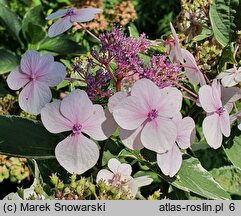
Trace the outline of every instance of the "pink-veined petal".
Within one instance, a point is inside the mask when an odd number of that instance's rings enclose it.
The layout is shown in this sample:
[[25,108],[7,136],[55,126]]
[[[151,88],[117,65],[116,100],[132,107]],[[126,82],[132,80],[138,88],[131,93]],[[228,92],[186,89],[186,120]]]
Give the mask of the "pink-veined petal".
[[222,85],[225,87],[231,87],[237,85],[238,82],[235,81],[235,74],[234,73],[223,77],[221,80]]
[[49,65],[48,69],[43,72],[42,73],[40,77],[38,77],[38,81],[40,81],[46,83],[46,85],[51,86],[55,86],[59,84],[65,78],[66,74],[66,70],[65,66],[61,63],[57,62],[53,62],[53,63]]
[[151,184],[151,183],[153,180],[153,179],[147,176],[139,176],[141,177],[137,177],[131,180],[127,183],[128,185],[129,192],[131,193],[133,197],[135,197],[137,193],[139,187],[145,186]]
[[161,100],[162,96],[161,91],[157,85],[150,80],[145,78],[144,79],[138,80],[133,86],[131,90],[131,96],[134,96],[138,98],[140,102],[141,100],[143,104],[144,105],[146,110],[148,111],[154,108],[157,108]]
[[114,119],[113,115],[112,114],[108,109],[105,109],[104,111],[106,120],[101,124],[101,127],[106,137],[110,137],[117,129],[118,125]]
[[50,20],[62,17],[66,15],[68,11],[73,10],[73,8],[69,8],[61,10],[55,12],[51,14],[46,17],[46,20]]
[[30,82],[24,87],[19,96],[19,104],[21,108],[22,109],[26,112],[30,114],[34,114],[35,115],[39,114],[41,110],[46,104],[50,102],[52,95],[50,90],[48,86],[43,83],[35,82],[31,81],[33,82]]
[[241,67],[239,67],[236,74],[235,79],[235,80],[237,83],[241,82]]
[[25,73],[29,75],[31,75],[35,73],[34,70],[35,72],[36,65],[38,65],[41,57],[40,56],[40,55],[37,51],[33,50],[29,50],[27,51],[23,54],[23,55],[21,59],[20,66],[21,70]]
[[122,174],[120,175],[124,177],[125,176],[131,176],[132,169],[131,165],[123,163],[121,164],[120,164],[117,170],[117,174],[118,173]]
[[128,130],[132,130],[137,128],[147,119],[148,115],[148,108],[143,102],[143,100],[134,96],[129,96],[119,103],[114,109],[113,114],[114,118],[118,125],[123,128]]
[[25,85],[30,81],[30,79],[29,75],[26,74],[20,71],[20,67],[16,68],[12,71],[11,72],[8,76],[7,81],[7,83],[10,89],[15,90],[17,90],[21,88]]
[[241,92],[240,88],[236,87],[231,87],[225,88],[221,86],[221,100],[224,105],[224,109],[227,110],[228,113],[230,113],[233,108],[233,103],[241,98]]
[[171,118],[172,117],[178,115],[179,111],[180,112],[182,104],[182,94],[177,88],[173,87],[166,87],[162,89],[161,90],[162,100],[160,101],[159,102],[157,110],[159,115],[162,116]]
[[210,146],[215,149],[219,148],[221,146],[223,137],[221,131],[219,118],[220,118],[218,114],[214,113],[214,114],[207,116],[204,120],[202,124],[202,127],[203,133],[209,145]]
[[62,100],[60,107],[60,112],[68,119],[75,124],[77,124],[75,123],[81,124],[87,120],[93,113],[93,105],[88,96],[86,92],[82,90],[77,89],[73,91]]
[[64,167],[69,173],[76,174],[81,174],[88,170],[94,166],[98,160],[99,156],[99,150],[96,144],[91,140],[80,134],[76,135],[70,135],[62,141],[56,146],[55,151],[56,158],[62,167]]
[[227,111],[225,111],[219,116],[220,126],[221,131],[225,137],[229,137],[230,136],[231,128],[230,123],[230,119],[229,115]]
[[101,9],[95,8],[80,8],[82,9],[75,10],[73,15],[71,15],[71,21],[74,22],[86,22],[90,21],[94,18],[97,13],[101,13],[102,11]]
[[141,177],[137,177],[133,179],[136,185],[139,187],[145,186],[151,184],[153,180],[151,177],[147,176],[139,176]]
[[48,31],[48,36],[50,37],[54,37],[63,33],[72,27],[73,23],[70,20],[70,16],[67,16],[57,21],[51,25]]
[[172,148],[172,149],[165,153],[161,154],[157,154],[157,161],[158,165],[163,173],[168,176],[173,177],[179,170],[181,166],[182,162],[182,155],[177,145],[174,145]]
[[142,79],[138,81],[137,81],[132,88],[131,94],[132,96],[136,96],[142,103],[145,108],[143,108],[143,110],[147,110],[147,115],[152,109],[156,109],[159,113],[158,114],[162,116],[168,117],[172,117],[176,115],[180,111],[182,102],[182,95],[180,91],[176,88],[172,87],[167,87],[163,89],[159,89],[153,82],[147,79]]
[[120,161],[116,160],[118,159],[112,158],[108,161],[108,167],[113,173],[117,173],[118,171],[119,166],[121,165]]
[[114,95],[109,98],[108,103],[108,108],[111,114],[112,113],[113,113],[114,108],[125,98],[127,97],[127,93],[122,91],[118,92],[117,91]]
[[191,143],[191,135],[193,131],[195,128],[195,124],[192,118],[190,117],[186,117],[182,119],[181,120],[179,115],[178,117],[173,118],[173,120],[177,127],[177,137],[176,141],[178,145],[181,149],[185,149],[189,147],[190,147]]
[[233,67],[230,71],[230,69],[226,71],[224,71],[220,73],[216,76],[216,79],[222,79],[224,77],[232,75],[234,71]]
[[224,105],[229,102],[234,102],[240,99],[241,97],[241,92],[240,88],[236,87],[231,87],[227,88],[221,87],[221,100]]
[[85,121],[82,124],[82,132],[83,132],[87,134],[92,138],[96,140],[104,140],[108,138],[105,134],[104,129],[103,131],[102,124],[107,120],[103,109],[101,105],[96,104],[94,105],[93,106],[93,111],[89,118]]
[[52,133],[58,133],[66,131],[72,130],[73,124],[60,113],[60,107],[61,101],[59,100],[57,100],[53,102],[45,105],[44,108],[41,109],[41,119],[46,129]]
[[199,84],[199,82],[201,86],[205,85],[206,83],[205,79],[203,75],[199,69],[197,65],[194,57],[189,51],[185,49],[181,49],[183,57],[185,61],[184,66],[186,74],[190,82],[190,83],[195,84]]
[[41,74],[45,74],[45,71],[49,69],[50,65],[54,62],[54,58],[53,56],[49,54],[44,54],[46,55],[40,56],[40,57],[37,64],[35,65],[34,66],[34,70],[32,71],[35,76],[38,76],[36,77],[43,75]]
[[212,93],[213,99],[216,109],[220,108],[221,106],[222,108],[221,93],[221,87],[220,82],[216,79],[214,79],[212,83]]
[[142,145],[140,137],[143,126],[141,126],[134,130],[127,130],[120,128],[120,135],[119,135],[121,140],[126,147],[133,150],[139,150],[145,147]]
[[211,86],[206,85],[202,86],[199,90],[199,101],[203,109],[207,112],[212,112],[216,111],[216,104],[214,102],[212,91],[212,90]]
[[104,180],[106,184],[109,185],[109,182],[113,179],[114,175],[113,173],[106,169],[103,169],[101,170],[97,173],[96,180],[97,183],[101,181],[102,180],[103,182]]
[[172,24],[173,23],[170,23],[170,27],[171,29],[172,35],[174,38],[174,44],[170,51],[170,56],[169,56],[172,62],[178,62],[183,63],[183,58],[180,46],[179,40],[175,30]]
[[167,118],[163,118],[159,117],[156,119],[146,123],[141,133],[141,139],[143,146],[149,149],[158,153],[163,153],[171,149],[174,144],[177,137],[177,128],[173,121]]

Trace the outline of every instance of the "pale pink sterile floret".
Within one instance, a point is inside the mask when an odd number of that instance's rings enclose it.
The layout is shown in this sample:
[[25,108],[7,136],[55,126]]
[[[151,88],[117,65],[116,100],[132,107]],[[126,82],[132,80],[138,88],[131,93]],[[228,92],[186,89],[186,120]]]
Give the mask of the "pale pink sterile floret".
[[221,86],[221,100],[224,107],[228,112],[229,113],[231,112],[234,106],[234,104],[237,100],[241,99],[241,89],[237,87],[230,87],[224,88],[226,87]]
[[49,87],[56,86],[65,78],[66,74],[66,69],[64,65],[58,62],[55,62],[52,55],[46,54],[42,56],[36,51],[32,50],[28,50],[23,55],[19,66],[12,71],[8,76],[7,81],[9,88],[13,90],[17,90],[24,87],[19,96],[19,104],[22,109],[28,113],[38,115],[44,106],[44,105],[51,101],[52,95]]
[[131,175],[132,171],[132,167],[128,164],[124,163],[120,163],[117,159],[113,158],[108,161],[108,168],[111,170],[104,169],[100,170],[97,175],[96,180],[98,182],[103,181],[108,185],[118,188],[120,192],[128,191],[133,197],[135,197],[139,187],[145,186],[151,184],[152,180],[153,181],[150,177],[146,176],[136,177],[138,178],[133,178]]
[[134,141],[136,136],[140,137],[141,144],[145,147],[158,153],[163,153],[171,149],[175,142],[177,134],[177,128],[171,118],[177,115],[180,111],[182,103],[182,95],[180,91],[173,87],[168,87],[160,89],[151,81],[147,79],[141,79],[134,84],[131,91],[131,95],[125,98],[114,108],[113,115],[118,125],[129,134],[122,134],[122,137],[132,136],[131,140]]
[[97,8],[85,8],[77,9],[73,8],[69,8],[67,9],[61,10],[53,13],[46,17],[47,20],[53,20],[51,19],[61,18],[53,24],[50,27],[48,31],[48,36],[50,37],[54,37],[61,34],[71,28],[75,22],[88,22],[94,19],[95,15],[102,12],[102,10]]
[[220,84],[217,80],[213,80],[212,86],[206,85],[202,86],[199,91],[199,100],[202,107],[207,113],[207,117],[204,120],[202,126],[203,132],[208,144],[213,148],[216,149],[220,147],[222,143],[223,135],[227,138],[230,134],[230,119],[228,111],[225,108],[222,103],[221,98],[221,89]]
[[221,82],[224,87],[231,87],[237,85],[240,81],[241,83],[241,67],[238,68],[238,70],[234,64],[234,67],[230,69],[228,69],[224,71],[217,75],[216,79],[221,79]]
[[182,162],[182,154],[180,150],[181,149],[186,149],[190,147],[192,140],[192,134],[195,130],[195,124],[192,118],[188,117],[182,118],[181,113],[173,118],[173,120],[177,127],[177,132],[176,143],[177,144],[173,145],[172,149],[162,154],[157,154],[157,161],[158,165],[164,174],[169,176],[172,177],[178,172],[181,166]]
[[41,111],[41,118],[46,129],[52,133],[58,133],[66,131],[71,131],[73,132],[56,146],[55,151],[56,158],[62,167],[63,166],[69,173],[81,174],[95,165],[99,157],[99,150],[95,142],[85,136],[84,133],[96,140],[104,140],[108,138],[106,129],[104,125],[107,120],[104,110],[100,105],[93,105],[93,104],[88,97],[85,91],[77,89],[72,92],[61,101],[57,100],[46,105]]
[[172,31],[173,40],[169,41],[169,44],[167,46],[167,52],[169,55],[169,57],[172,62],[183,63],[184,63],[184,60],[182,54],[180,45],[178,37],[176,32],[172,24],[173,23],[170,23],[171,33]]
[[167,45],[167,51],[169,55],[169,57],[172,62],[181,63],[184,68],[186,75],[188,78],[191,84],[196,84],[205,85],[206,83],[205,79],[199,68],[196,63],[194,56],[187,50],[180,47],[180,45],[178,37],[174,28],[170,22],[170,27],[172,32],[173,40],[168,43],[170,43],[168,47]]
[[[134,149],[136,150],[144,148],[144,147],[141,142],[140,137],[140,133],[142,129],[142,127],[137,128],[139,129],[131,130],[126,130],[122,128],[119,128],[119,136],[123,144],[130,149],[134,150]],[[129,96],[128,95],[126,92],[122,91],[121,92],[117,92],[112,96],[109,98],[108,105],[108,109],[109,109],[112,114],[114,109],[123,99],[124,99]],[[119,127],[118,126],[118,124],[116,122],[115,128]]]
[[230,116],[230,120],[231,124],[235,122],[236,120],[237,122],[237,126],[240,131],[241,129],[241,111],[239,111],[235,113]]
[[185,49],[181,49],[181,52],[183,57],[185,61],[185,63],[183,65],[185,73],[191,84],[192,84],[196,85],[200,83],[201,86],[205,85],[206,83],[204,76],[197,65],[197,64],[194,57],[189,51]]

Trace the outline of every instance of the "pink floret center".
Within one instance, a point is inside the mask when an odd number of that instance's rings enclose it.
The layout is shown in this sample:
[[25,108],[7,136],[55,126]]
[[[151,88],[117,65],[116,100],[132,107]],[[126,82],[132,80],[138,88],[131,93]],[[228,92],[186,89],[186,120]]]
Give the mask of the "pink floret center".
[[219,116],[225,111],[224,107],[221,107],[217,109],[216,112]]
[[81,133],[82,126],[79,124],[75,124],[72,129],[72,135],[79,134]]
[[31,74],[30,79],[30,81],[32,81],[36,80],[36,75],[35,74]]
[[68,9],[65,15],[65,16],[69,16],[74,15],[74,9]]
[[157,118],[158,116],[158,111],[156,109],[152,109],[148,114],[148,118],[149,120],[153,120]]

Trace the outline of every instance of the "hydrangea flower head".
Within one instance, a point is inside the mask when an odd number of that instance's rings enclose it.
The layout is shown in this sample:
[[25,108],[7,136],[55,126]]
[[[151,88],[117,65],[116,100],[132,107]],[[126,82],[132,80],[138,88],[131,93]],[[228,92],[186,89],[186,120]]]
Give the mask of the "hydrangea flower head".
[[228,111],[225,108],[222,103],[221,98],[221,89],[220,84],[217,80],[213,80],[212,86],[205,85],[200,88],[199,93],[199,100],[202,107],[207,113],[207,117],[204,120],[202,126],[203,132],[208,144],[213,148],[216,149],[220,147],[222,143],[223,135],[227,138],[230,134],[230,120]]
[[51,19],[62,18],[53,24],[51,26],[48,31],[49,38],[50,37],[54,37],[60,34],[61,34],[71,28],[75,21],[76,22],[87,22],[92,20],[97,13],[101,13],[102,11],[101,9],[95,8],[83,8],[79,9],[70,8],[62,10],[53,13],[46,17],[47,20],[53,20]]
[[171,118],[175,116],[180,112],[182,101],[182,95],[180,91],[173,87],[168,87],[160,89],[151,81],[147,79],[141,79],[134,84],[131,91],[131,96],[126,97],[114,107],[113,116],[119,126],[123,129],[121,137],[131,137],[133,145],[136,139],[145,147],[158,153],[163,153],[171,149],[175,142],[177,134],[177,128]]
[[9,88],[13,90],[17,90],[24,87],[19,96],[19,104],[22,109],[28,113],[33,114],[39,114],[41,109],[46,104],[51,101],[52,95],[49,87],[56,86],[65,78],[66,74],[66,70],[64,65],[58,62],[54,62],[53,56],[48,54],[41,56],[38,52],[33,50],[28,50],[23,56],[20,63],[20,66],[13,70],[8,76],[7,81]]
[[84,133],[96,140],[103,140],[107,139],[106,133],[104,132],[103,125],[106,121],[104,110],[100,105],[93,105],[93,104],[88,97],[85,91],[77,89],[72,92],[61,101],[58,100],[46,105],[41,111],[41,118],[44,125],[51,133],[58,133],[66,131],[72,131],[72,133],[57,145],[55,151],[56,158],[58,161],[68,172],[76,174],[81,174],[95,165],[99,157],[99,150],[95,142],[85,136]]
[[97,175],[96,181],[98,182],[102,180],[103,182],[104,180],[107,185],[110,185],[117,188],[121,191],[129,191],[133,197],[135,197],[139,187],[140,187],[151,184],[152,180],[153,181],[150,177],[146,176],[142,176],[140,177],[134,178],[131,176],[132,168],[129,164],[122,163],[122,164],[116,159],[113,158],[108,161],[108,166],[110,170],[104,169],[100,170]]

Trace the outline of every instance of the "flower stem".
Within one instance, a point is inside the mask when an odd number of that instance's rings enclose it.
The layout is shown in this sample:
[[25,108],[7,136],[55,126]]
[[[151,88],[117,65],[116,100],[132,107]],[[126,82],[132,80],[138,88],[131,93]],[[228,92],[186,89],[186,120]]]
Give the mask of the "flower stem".
[[98,41],[100,42],[100,39],[95,35],[88,30],[85,26],[80,23],[75,23],[76,26],[79,30],[80,28],[84,30],[90,35]]
[[188,96],[184,95],[183,94],[183,98],[185,98],[195,103],[196,103],[196,99],[194,99]]
[[66,77],[65,80],[67,80],[71,82],[78,81],[85,83],[85,81],[77,78]]
[[193,92],[185,87],[179,84],[180,83],[175,83],[176,85],[184,90],[191,95],[197,98],[198,98],[198,95]]

